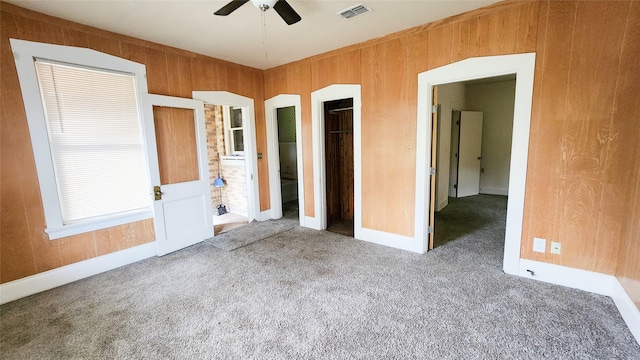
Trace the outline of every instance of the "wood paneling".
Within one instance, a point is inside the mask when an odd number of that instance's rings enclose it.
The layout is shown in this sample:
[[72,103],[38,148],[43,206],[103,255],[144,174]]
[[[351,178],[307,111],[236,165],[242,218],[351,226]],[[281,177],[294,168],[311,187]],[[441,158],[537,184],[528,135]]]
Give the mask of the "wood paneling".
[[[624,179],[624,166],[616,165],[614,159],[623,159],[625,155],[619,154],[620,131],[630,119],[623,117],[613,117],[621,50],[630,6],[630,2],[551,2],[543,6],[545,12],[540,14],[540,38],[538,44],[538,56],[543,65],[538,71],[542,80],[537,83],[531,144],[535,151],[529,169],[535,175],[528,178],[529,193],[525,215],[529,217],[523,238],[522,255],[527,258],[610,274],[614,274],[618,255],[620,224],[627,201],[618,192],[626,186],[617,179]],[[534,236],[562,243],[563,254],[559,255],[533,253],[531,241]]]
[[[521,256],[548,262],[554,260],[548,255],[531,252],[534,237],[549,239],[556,239],[555,224],[558,209],[556,205],[560,186],[558,182],[562,160],[561,139],[566,110],[567,90],[570,62],[571,40],[573,36],[573,23],[575,18],[576,2],[559,2],[552,7],[546,2],[541,9],[541,23],[539,27],[535,82],[534,90],[536,94],[533,101],[528,169],[528,174],[536,174],[527,178],[527,192],[525,200],[525,219],[529,218],[523,229]],[[534,201],[534,199],[544,199],[544,201]]]
[[410,63],[408,59],[410,44],[404,39],[397,39],[361,49],[362,103],[362,148],[362,176],[363,226],[369,228],[407,236],[413,236],[414,216],[413,206],[415,193],[415,164],[416,94],[413,87],[406,84],[417,83],[417,74],[409,70]]
[[312,91],[320,89],[333,84],[360,84],[360,52],[357,50],[352,50],[329,57],[315,60],[311,62],[312,82]]
[[194,112],[190,109],[183,109],[154,106],[153,109],[160,175],[160,179],[161,185],[172,184],[198,180],[199,178]]
[[[257,151],[266,154],[263,101],[264,102],[263,71],[169,47],[109,32],[56,18],[21,8],[4,2],[0,2],[1,27],[1,70],[2,76],[0,100],[2,106],[0,124],[1,148],[0,159],[1,179],[0,198],[2,202],[0,213],[0,282],[4,283],[82,260],[120,250],[154,240],[153,221],[148,220],[61,239],[50,241],[44,231],[45,221],[31,144],[18,80],[8,38],[14,38],[56,44],[86,47],[145,64],[149,91],[155,93],[190,98],[192,90],[217,90],[230,91],[255,99],[256,109]],[[269,201],[267,161],[259,160],[258,175],[260,187],[260,206],[262,210],[268,208]]]
[[[302,103],[302,134],[305,198],[305,215],[314,217],[310,95],[313,90],[336,83],[360,83],[362,87],[362,165],[363,223],[364,227],[413,237],[414,221],[417,73],[469,57],[533,51],[537,52],[522,247],[521,255],[525,258],[617,275],[631,293],[637,294],[639,280],[638,259],[638,162],[640,157],[637,108],[638,80],[638,1],[575,1],[527,2],[508,1],[268,70],[261,71],[52,18],[2,3],[2,199],[2,282],[12,280],[92,254],[89,239],[70,241],[70,247],[43,239],[44,222],[24,113],[11,56],[6,54],[8,36],[40,41],[84,45],[145,63],[154,89],[175,96],[187,96],[191,90],[228,90],[255,99],[258,151],[266,155],[263,100],[279,94],[301,94]],[[93,233],[95,254],[104,254],[131,243],[129,233],[135,229]],[[533,236],[562,242],[561,256],[531,252]],[[268,208],[268,173],[265,159],[259,161],[260,209]],[[180,65],[180,75],[170,70]],[[635,168],[628,160],[635,159]]]
[[[509,1],[309,58],[265,72],[265,89],[267,96],[303,88],[301,84],[291,84],[290,70],[311,63],[312,89],[336,83],[343,65],[346,73],[356,73],[350,61],[338,62],[340,56],[360,52],[360,77],[363,97],[362,122],[363,162],[363,226],[402,235],[413,236],[413,205],[415,169],[415,116],[418,72],[470,57],[528,52],[537,52],[522,247],[521,255],[525,258],[611,274],[615,272],[618,254],[629,247],[636,253],[637,245],[630,245],[630,239],[637,239],[637,227],[628,214],[638,193],[628,198],[637,172],[629,171],[628,158],[639,158],[637,141],[640,137],[636,102],[638,71],[637,2],[623,1],[540,1]],[[533,236],[562,242],[563,255],[540,254],[531,252]],[[628,264],[625,269],[619,267],[620,275],[638,270]],[[312,179],[305,176],[305,186],[312,190]],[[310,90],[299,92],[303,99],[310,96]],[[638,282],[639,275],[633,274],[632,281]],[[627,239],[619,243],[621,232]],[[305,165],[312,157],[305,154]]]
[[630,194],[630,198],[632,203],[627,212],[623,218],[623,224],[621,234],[621,242],[619,252],[619,258],[616,270],[616,275],[624,288],[635,304],[640,310],[640,210],[640,160],[636,160],[636,165],[633,173],[636,179],[635,188]]
[[[491,55],[535,50],[538,20],[538,2],[507,2],[476,11],[375,39],[265,71],[265,92],[266,98],[282,93],[300,93],[304,102],[311,91],[329,85],[360,80],[362,87],[363,105],[362,112],[363,170],[363,226],[371,228],[412,237],[414,228],[413,207],[415,186],[415,112],[417,101],[417,73],[472,56]],[[299,92],[306,86],[305,82],[291,83],[291,71],[295,68],[300,69],[309,63],[311,68],[311,90]],[[312,195],[313,179],[305,167],[305,199]],[[310,126],[309,110],[303,105],[303,126]],[[312,203],[307,200],[305,214],[312,217]],[[394,181],[385,183],[381,180],[392,176]],[[310,149],[310,143],[302,145],[305,150]],[[312,162],[308,160],[303,163],[310,168]],[[303,159],[312,159],[310,152]],[[359,58],[359,68],[353,64]]]
[[302,132],[301,137],[303,152],[303,166],[304,200],[305,204],[304,213],[306,216],[315,217],[314,205],[313,182],[314,177],[312,157],[312,133],[311,110],[311,102],[310,97],[312,90],[312,74],[310,61],[300,61],[295,63],[267,70],[264,73],[264,78],[265,100],[280,94],[297,94],[301,95],[301,100]]
[[[603,197],[619,200],[615,202],[605,202],[609,206],[619,206],[622,199],[628,201],[627,208],[618,207],[613,209],[612,214],[608,217],[616,225],[620,222],[621,232],[620,239],[619,260],[616,271],[616,275],[636,305],[640,309],[640,140],[640,108],[637,101],[637,94],[640,94],[640,67],[637,62],[640,57],[640,24],[640,2],[633,2],[629,16],[628,16],[616,88],[616,94],[629,94],[625,96],[616,96],[612,118],[619,123],[618,142],[616,147],[610,150],[606,158],[611,160],[611,176],[606,177],[607,191]],[[629,185],[635,181],[634,189],[629,189]],[[635,166],[631,165],[635,159]],[[617,235],[612,233],[609,237]]]

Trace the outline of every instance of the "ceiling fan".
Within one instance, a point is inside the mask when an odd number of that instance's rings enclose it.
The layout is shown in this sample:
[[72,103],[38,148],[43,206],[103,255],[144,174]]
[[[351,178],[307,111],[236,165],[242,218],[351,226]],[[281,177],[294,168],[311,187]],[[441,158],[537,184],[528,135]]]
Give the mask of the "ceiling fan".
[[[301,20],[300,15],[284,0],[251,0],[254,6],[263,11],[263,12],[272,7],[287,24],[290,25],[294,24]],[[241,6],[250,0],[233,0],[214,13],[215,15],[226,16],[230,14]]]

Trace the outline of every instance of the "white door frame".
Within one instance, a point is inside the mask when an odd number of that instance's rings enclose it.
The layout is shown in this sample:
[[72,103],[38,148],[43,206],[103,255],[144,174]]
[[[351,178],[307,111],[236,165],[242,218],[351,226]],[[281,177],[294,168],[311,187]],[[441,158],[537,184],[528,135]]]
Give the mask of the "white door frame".
[[301,95],[282,94],[273,97],[265,101],[266,128],[270,192],[271,219],[277,219],[282,217],[282,200],[280,174],[277,110],[280,108],[295,107],[296,147],[297,162],[299,221],[301,226],[304,226],[304,187],[303,166],[302,143]]
[[245,148],[244,155],[245,159],[246,181],[248,197],[248,212],[247,216],[250,223],[253,219],[264,220],[258,217],[260,213],[260,209],[257,162],[257,153],[255,123],[255,111],[253,99],[225,91],[192,91],[192,97],[203,102],[216,105],[223,105],[248,108],[246,119],[246,124],[243,124],[243,136],[245,140]]
[[306,226],[319,230],[327,229],[326,210],[326,178],[325,155],[325,124],[323,103],[348,98],[353,98],[354,182],[354,237],[362,240],[362,170],[361,125],[361,85],[334,84],[315,91],[311,93],[312,107],[312,136],[314,183],[314,204],[315,218],[307,218]]
[[516,74],[516,85],[514,109],[514,118],[510,168],[509,188],[503,269],[506,273],[517,275],[519,271],[520,253],[522,233],[528,152],[535,66],[535,53],[481,57],[467,59],[418,74],[418,99],[417,122],[416,167],[415,238],[420,244],[423,252],[427,250],[428,240],[427,230],[429,215],[429,176],[427,172],[429,160],[431,156],[431,107],[433,86],[450,83],[510,74]]

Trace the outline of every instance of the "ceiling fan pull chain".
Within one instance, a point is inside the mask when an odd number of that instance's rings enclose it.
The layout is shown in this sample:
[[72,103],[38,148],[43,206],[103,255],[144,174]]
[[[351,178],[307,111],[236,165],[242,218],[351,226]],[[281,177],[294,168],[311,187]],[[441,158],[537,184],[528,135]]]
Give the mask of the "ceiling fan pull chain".
[[263,35],[263,44],[265,52],[265,59],[268,59],[267,40],[267,31],[266,22],[265,11],[262,11],[262,16],[261,14],[262,19]]

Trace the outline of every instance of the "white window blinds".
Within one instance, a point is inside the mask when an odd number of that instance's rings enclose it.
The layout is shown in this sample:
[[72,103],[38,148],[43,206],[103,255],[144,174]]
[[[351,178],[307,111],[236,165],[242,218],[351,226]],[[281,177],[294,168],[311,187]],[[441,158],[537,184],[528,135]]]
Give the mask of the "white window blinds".
[[140,125],[134,75],[92,69],[36,60],[36,70],[45,111],[50,146],[63,222],[68,224],[146,209],[151,207]]

